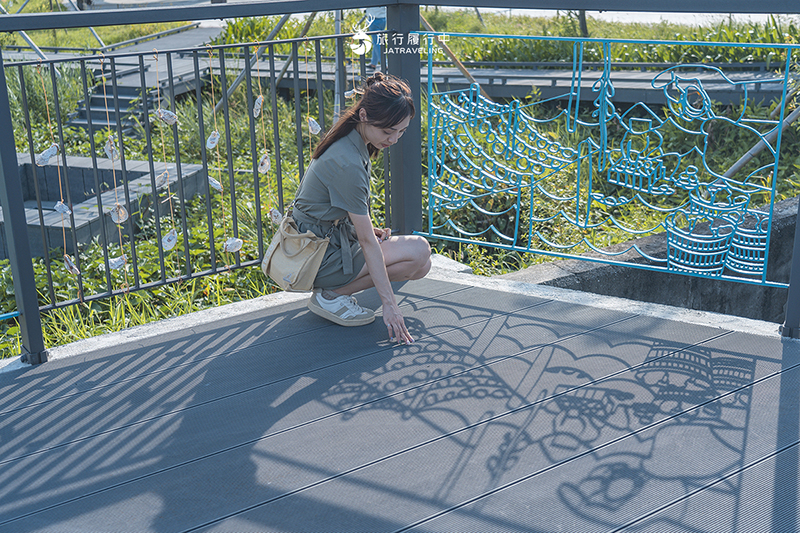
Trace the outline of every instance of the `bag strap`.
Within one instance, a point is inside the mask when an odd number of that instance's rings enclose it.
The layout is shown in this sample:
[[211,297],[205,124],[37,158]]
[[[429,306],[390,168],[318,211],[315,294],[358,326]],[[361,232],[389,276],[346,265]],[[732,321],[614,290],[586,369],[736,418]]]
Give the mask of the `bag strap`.
[[[298,210],[300,217],[294,217],[304,223],[311,224],[324,227],[325,223],[330,225],[324,237],[329,239],[338,228],[340,224],[348,218],[347,216],[331,221],[325,221],[309,215],[302,211]],[[294,216],[294,200],[287,210],[286,216]]]

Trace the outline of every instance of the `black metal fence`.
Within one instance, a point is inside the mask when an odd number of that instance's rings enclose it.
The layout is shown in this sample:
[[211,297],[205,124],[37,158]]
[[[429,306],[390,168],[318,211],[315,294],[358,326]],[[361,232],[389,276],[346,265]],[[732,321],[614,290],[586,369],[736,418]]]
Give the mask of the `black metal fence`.
[[[277,41],[75,57],[6,63],[2,71],[7,91],[0,95],[6,116],[0,115],[4,130],[19,132],[2,139],[0,158],[6,191],[2,198],[5,234],[0,253],[12,263],[23,347],[30,363],[45,361],[38,312],[259,264],[276,220],[293,194],[319,135],[333,123],[367,73],[368,60],[348,47],[352,33]],[[384,58],[384,70],[402,70],[402,61]],[[385,186],[387,217],[391,217],[390,186]],[[120,20],[117,14],[106,13],[102,23]],[[421,171],[418,163],[414,171],[418,189]],[[418,85],[419,57],[413,59]],[[386,181],[393,172],[387,164]],[[30,271],[32,257],[37,273]]]
[[[20,116],[12,117],[8,91],[0,91],[0,131],[11,132],[20,120],[26,132],[26,154],[18,158],[13,134],[5,133],[0,140],[0,203],[3,207],[4,247],[12,267],[24,355],[31,364],[46,361],[39,311],[115,294],[258,264],[270,231],[270,210],[283,211],[286,190],[291,194],[306,166],[317,129],[329,126],[355,80],[366,74],[364,58],[347,61],[345,35],[310,38],[130,54],[97,55],[75,59],[4,64],[0,58],[0,84],[18,83]],[[301,0],[297,1],[5,16],[3,31],[114,25],[123,19],[130,24],[260,16],[339,9],[358,9],[388,2],[369,2]],[[420,117],[418,113],[403,139],[389,150],[385,189],[387,214],[394,228],[405,234],[422,228],[422,177]],[[67,153],[58,80],[66,75],[78,78],[79,98],[86,103],[85,129],[88,148],[82,155]],[[419,5],[396,0],[387,6],[387,35],[419,30]],[[385,71],[407,80],[412,87],[420,87],[420,56],[409,49],[386,57]],[[570,9],[642,9],[637,5],[612,0],[601,6],[577,0],[570,2],[504,2],[490,7]],[[794,8],[776,0],[757,5],[737,1],[724,6],[725,12],[791,12]],[[658,9],[717,12],[720,6],[710,1],[676,2]],[[39,301],[32,262],[38,248],[42,254],[47,284]],[[787,332],[795,332],[800,324],[800,305],[787,313]],[[32,122],[48,123],[45,136],[33,138]],[[244,83],[229,95],[229,82],[242,72]],[[287,122],[278,111],[287,104],[293,117]],[[474,7],[486,3],[461,1],[447,4]],[[93,259],[80,251],[93,247],[100,253]],[[68,273],[69,284],[53,283]],[[278,96],[282,91],[293,94],[286,102]],[[38,226],[29,238],[28,222]],[[789,292],[800,290],[795,282]]]
[[[18,62],[8,67],[6,77],[19,93],[19,120],[26,135],[25,152],[18,160],[29,229],[32,255],[43,258],[47,279],[41,311],[259,263],[271,232],[270,220],[284,211],[284,192],[292,193],[309,160],[314,143],[367,74],[364,56],[351,56],[337,68],[335,50],[344,48],[345,35],[177,50],[83,57],[73,60]],[[65,105],[59,93],[59,78],[79,82],[81,113],[72,120],[85,131],[86,143],[76,145],[64,130]],[[46,135],[33,139],[33,123],[47,124]],[[71,274],[67,282],[53,283],[59,269]],[[244,82],[236,88],[228,85],[239,75]],[[348,75],[336,83],[339,71]],[[73,154],[89,149],[83,158]]]

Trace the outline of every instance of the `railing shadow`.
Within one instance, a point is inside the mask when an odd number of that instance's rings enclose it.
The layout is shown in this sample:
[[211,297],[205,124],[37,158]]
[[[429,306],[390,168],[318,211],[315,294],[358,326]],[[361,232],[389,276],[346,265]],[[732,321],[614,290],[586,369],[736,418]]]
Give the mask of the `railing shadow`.
[[[798,473],[800,462],[800,450],[797,445],[800,441],[800,417],[797,410],[800,405],[800,388],[796,379],[781,379],[780,385],[777,421],[777,436],[776,449],[781,451],[776,454],[774,470],[774,498],[772,508],[772,531],[793,531],[798,529]],[[781,366],[784,371],[797,366],[800,347],[795,339],[784,338]]]
[[[132,530],[172,531],[241,525],[260,530],[317,531],[489,530],[553,531],[555,521],[573,531],[621,530],[640,522],[674,531],[710,531],[702,521],[711,504],[715,509],[714,531],[737,532],[742,502],[754,389],[766,379],[755,372],[760,362],[779,363],[724,343],[724,332],[676,333],[650,319],[625,314],[572,311],[553,301],[492,301],[475,292],[454,306],[459,294],[415,298],[401,290],[410,326],[419,340],[406,348],[386,345],[381,321],[352,336],[330,328],[304,310],[290,310],[188,334],[182,332],[119,356],[92,358],[91,364],[53,363],[37,371],[42,378],[27,389],[1,389],[0,476],[0,530],[12,530],[34,523],[51,528],[120,523],[117,511],[131,505],[140,515],[130,517]],[[796,519],[796,454],[778,454],[773,520],[784,524]],[[780,428],[778,446],[797,442],[796,405],[792,379],[781,380],[781,403],[792,407],[775,415]],[[367,292],[362,303],[375,306],[377,295]],[[40,397],[36,405],[25,404],[28,397]]]
[[[299,350],[292,331],[308,312],[291,310],[235,325],[225,324],[198,332],[177,332],[143,350],[139,347],[109,357],[94,357],[91,364],[53,362],[39,369],[36,381],[28,387],[4,386],[0,411],[3,421],[0,437],[3,459],[0,463],[0,531],[25,531],[34,522],[44,528],[76,527],[87,531],[102,523],[113,528],[124,522],[129,530],[175,531],[219,516],[221,512],[280,498],[286,491],[263,482],[251,457],[253,445],[268,435],[281,433],[280,422],[351,374],[364,372],[384,363],[391,352],[328,365],[314,346]],[[328,516],[335,510],[310,500],[304,504],[314,516]],[[377,530],[393,529],[402,525],[366,516]],[[138,511],[127,515],[123,508],[133,503]],[[308,370],[322,365],[322,371]]]

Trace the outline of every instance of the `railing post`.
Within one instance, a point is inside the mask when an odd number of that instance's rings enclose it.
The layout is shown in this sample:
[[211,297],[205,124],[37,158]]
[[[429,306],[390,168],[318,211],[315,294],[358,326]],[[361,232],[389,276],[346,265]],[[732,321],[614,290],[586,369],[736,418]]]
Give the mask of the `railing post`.
[[409,32],[420,30],[419,5],[404,4],[387,6],[387,66],[389,73],[407,81],[412,91],[417,112],[400,141],[389,149],[389,171],[386,186],[390,188],[391,200],[390,213],[393,230],[404,235],[422,229],[422,209],[421,108],[420,45],[409,46]]
[[781,332],[784,337],[800,338],[800,206],[799,204],[795,227],[795,232],[791,265],[785,321],[781,328]]
[[2,57],[0,57],[0,131],[6,132],[0,142],[0,201],[10,264],[12,271],[15,295],[18,308],[23,361],[33,364],[47,362],[47,354],[44,344],[37,295],[37,291],[31,257],[23,199],[15,146],[8,93]]

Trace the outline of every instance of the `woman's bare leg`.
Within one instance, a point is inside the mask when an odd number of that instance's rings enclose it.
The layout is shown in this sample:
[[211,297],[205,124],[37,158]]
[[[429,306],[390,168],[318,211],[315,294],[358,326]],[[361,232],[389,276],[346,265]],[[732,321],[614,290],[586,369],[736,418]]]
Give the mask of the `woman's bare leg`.
[[[420,279],[426,275],[431,268],[430,245],[424,238],[417,236],[393,236],[380,244],[383,254],[388,276],[390,281],[400,281]],[[365,265],[354,280],[347,285],[333,291],[339,294],[349,295],[374,286],[373,282]]]

